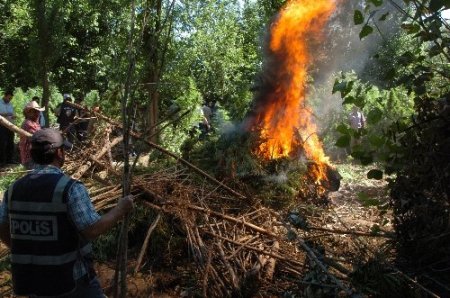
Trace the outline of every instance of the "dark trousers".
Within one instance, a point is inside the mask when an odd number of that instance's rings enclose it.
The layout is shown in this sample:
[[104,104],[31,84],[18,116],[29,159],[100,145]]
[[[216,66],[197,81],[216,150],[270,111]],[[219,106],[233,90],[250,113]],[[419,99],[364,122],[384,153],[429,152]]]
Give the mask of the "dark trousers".
[[0,126],[0,165],[5,164],[12,163],[13,161],[14,145],[14,133],[5,127],[1,125]]
[[[106,296],[104,295],[98,279],[95,277],[89,280],[89,279],[85,277],[76,281],[76,288],[73,293],[64,295],[56,296],[52,296],[52,298],[105,298]],[[36,296],[32,295],[34,296],[29,296],[29,298],[39,298],[44,296]]]

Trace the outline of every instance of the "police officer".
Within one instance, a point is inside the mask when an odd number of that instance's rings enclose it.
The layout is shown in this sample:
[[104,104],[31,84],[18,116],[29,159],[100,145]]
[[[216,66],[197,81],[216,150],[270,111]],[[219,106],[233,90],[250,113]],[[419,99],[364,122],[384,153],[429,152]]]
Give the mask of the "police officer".
[[72,102],[72,97],[68,94],[63,94],[63,103],[58,107],[56,112],[57,116],[57,122],[60,126],[59,127],[62,132],[66,133],[69,140],[73,144],[76,139],[76,128],[71,124],[74,122],[77,111],[75,108],[68,104]]
[[123,216],[133,208],[133,201],[131,196],[119,199],[117,206],[102,216],[95,211],[85,186],[81,183],[65,175],[61,170],[64,160],[64,141],[59,131],[47,128],[36,132],[31,139],[31,156],[38,165],[33,172],[14,182],[8,189],[0,206],[0,239],[11,249],[11,266],[14,294],[35,297],[104,297],[93,267],[91,255],[92,250],[90,241],[112,228]]

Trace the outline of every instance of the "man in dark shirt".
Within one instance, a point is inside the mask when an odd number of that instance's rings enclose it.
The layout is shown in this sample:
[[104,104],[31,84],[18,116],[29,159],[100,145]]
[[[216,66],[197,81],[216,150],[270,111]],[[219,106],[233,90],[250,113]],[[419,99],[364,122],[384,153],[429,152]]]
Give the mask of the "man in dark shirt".
[[63,94],[63,102],[57,111],[57,122],[59,123],[60,127],[59,127],[62,132],[67,135],[68,139],[72,144],[76,138],[76,129],[74,125],[71,125],[74,121],[76,114],[76,109],[69,105],[68,102],[72,102],[71,96],[68,94]]

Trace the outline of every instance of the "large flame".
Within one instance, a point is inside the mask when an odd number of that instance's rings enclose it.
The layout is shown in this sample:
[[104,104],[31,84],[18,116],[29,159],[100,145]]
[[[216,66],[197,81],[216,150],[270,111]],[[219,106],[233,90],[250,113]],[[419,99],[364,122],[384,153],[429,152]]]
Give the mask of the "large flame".
[[273,159],[298,154],[301,150],[307,158],[315,162],[317,166],[311,167],[317,183],[325,177],[325,166],[329,162],[323,150],[322,145],[317,135],[317,128],[313,121],[311,111],[305,102],[306,84],[308,72],[308,68],[313,61],[310,51],[310,42],[319,40],[322,30],[335,8],[335,2],[331,0],[290,0],[282,10],[277,19],[272,25],[270,35],[269,53],[270,65],[266,68],[271,68],[269,76],[266,80],[271,82],[269,88],[261,92],[259,102],[256,107],[256,115],[251,126],[254,131],[256,127],[260,132],[262,142],[256,150],[258,155],[268,159]]

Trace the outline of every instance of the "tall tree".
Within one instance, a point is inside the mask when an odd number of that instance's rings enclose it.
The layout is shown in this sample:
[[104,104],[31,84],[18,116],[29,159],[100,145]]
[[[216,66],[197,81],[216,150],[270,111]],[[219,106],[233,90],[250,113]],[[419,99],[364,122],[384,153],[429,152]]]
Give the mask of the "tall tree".
[[144,58],[144,72],[142,81],[147,99],[146,111],[147,113],[147,127],[150,128],[149,132],[152,137],[152,141],[157,142],[159,137],[155,132],[155,125],[159,119],[160,93],[160,84],[166,63],[166,57],[168,48],[172,38],[173,30],[174,14],[175,0],[166,1],[160,0],[150,0],[145,3],[144,9],[148,12],[147,20],[143,18],[143,46],[142,51]]

